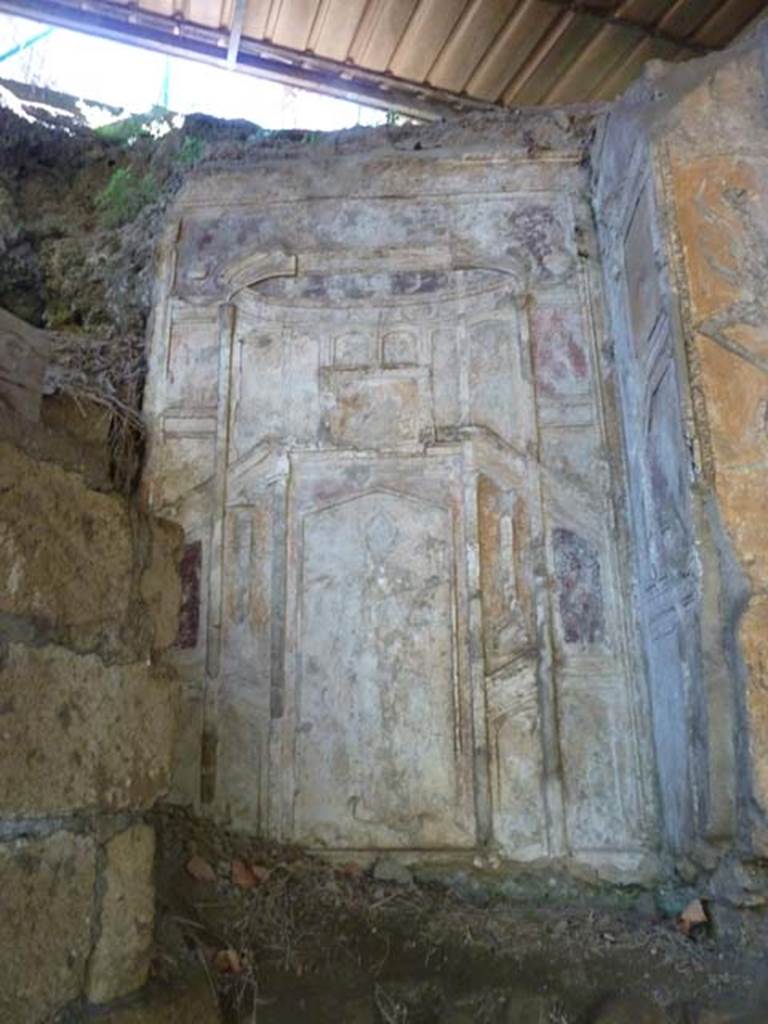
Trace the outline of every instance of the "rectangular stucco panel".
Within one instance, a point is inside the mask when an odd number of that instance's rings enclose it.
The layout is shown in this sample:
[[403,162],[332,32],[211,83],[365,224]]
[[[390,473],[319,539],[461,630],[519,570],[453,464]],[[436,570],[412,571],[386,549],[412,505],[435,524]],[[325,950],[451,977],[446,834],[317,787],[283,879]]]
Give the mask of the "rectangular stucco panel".
[[461,158],[458,152],[300,158],[189,184],[168,230],[175,272],[165,272],[152,348],[149,391],[150,455],[143,486],[157,509],[183,523],[190,553],[177,663],[186,696],[173,796],[216,818],[261,834],[330,849],[473,850],[489,843],[517,860],[573,853],[592,862],[637,865],[651,845],[654,825],[639,692],[623,609],[624,578],[611,529],[611,467],[604,454],[607,407],[601,379],[595,277],[576,255],[575,237],[592,246],[582,169],[567,155],[537,162],[510,150]]

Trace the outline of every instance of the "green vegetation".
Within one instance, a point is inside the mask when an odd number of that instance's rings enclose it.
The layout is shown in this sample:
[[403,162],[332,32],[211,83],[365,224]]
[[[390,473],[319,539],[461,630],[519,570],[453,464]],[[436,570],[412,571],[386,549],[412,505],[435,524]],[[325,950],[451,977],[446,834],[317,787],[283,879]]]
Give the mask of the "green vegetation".
[[203,141],[200,137],[191,135],[184,138],[179,152],[178,160],[182,167],[186,168],[190,168],[196,164],[202,157],[204,153],[205,145]]
[[103,227],[118,227],[134,219],[145,206],[156,198],[158,191],[156,182],[150,174],[145,174],[139,177],[128,168],[116,168],[104,189],[97,195],[95,204]]

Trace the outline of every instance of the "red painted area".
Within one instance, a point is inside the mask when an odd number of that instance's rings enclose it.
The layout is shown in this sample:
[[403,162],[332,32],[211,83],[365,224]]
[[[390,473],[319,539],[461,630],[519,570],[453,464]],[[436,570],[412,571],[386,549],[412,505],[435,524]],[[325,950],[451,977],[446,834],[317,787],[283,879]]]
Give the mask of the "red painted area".
[[200,613],[200,592],[202,557],[202,545],[200,541],[185,545],[180,567],[182,587],[182,599],[179,618],[179,624],[175,646],[184,649],[195,648],[198,642]]
[[581,335],[581,318],[578,310],[543,307],[533,310],[531,324],[538,389],[545,395],[554,398],[565,397],[576,391],[581,391],[589,378],[589,364],[585,347]]

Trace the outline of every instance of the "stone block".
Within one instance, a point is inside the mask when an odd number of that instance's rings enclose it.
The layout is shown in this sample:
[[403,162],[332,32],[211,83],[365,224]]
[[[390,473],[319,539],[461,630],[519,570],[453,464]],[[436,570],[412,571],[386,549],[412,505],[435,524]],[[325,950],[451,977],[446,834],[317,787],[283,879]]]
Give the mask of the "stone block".
[[0,586],[0,614],[31,619],[39,630],[83,651],[99,647],[114,653],[122,653],[122,627],[129,612],[133,572],[132,535],[128,507],[120,498],[88,490],[80,477],[49,463],[35,461],[9,444],[0,444],[0,564],[3,568]]
[[154,894],[153,871],[155,842],[154,829],[141,823],[115,835],[106,845],[106,861],[98,938],[90,961],[87,991],[88,999],[94,1003],[106,1003],[127,995],[143,986],[147,980],[154,922]]
[[1,1024],[36,1024],[81,993],[90,949],[96,867],[95,845],[90,838],[58,832],[45,838],[0,844],[0,906],[0,1020]]
[[49,356],[50,344],[44,333],[0,308],[0,404],[28,420],[37,420],[39,416],[44,376]]
[[0,815],[29,816],[63,812],[83,808],[110,810],[149,806],[167,788],[174,728],[176,687],[171,677],[143,663],[106,666],[97,655],[79,655],[53,644],[34,649],[20,644],[10,644],[0,676]]

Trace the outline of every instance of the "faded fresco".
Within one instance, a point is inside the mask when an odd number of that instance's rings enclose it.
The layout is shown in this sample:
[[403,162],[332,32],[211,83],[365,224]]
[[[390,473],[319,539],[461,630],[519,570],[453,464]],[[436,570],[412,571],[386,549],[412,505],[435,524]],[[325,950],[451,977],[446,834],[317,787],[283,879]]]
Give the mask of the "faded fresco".
[[328,850],[497,851],[510,859],[574,856],[632,871],[653,844],[654,821],[641,692],[626,620],[604,423],[614,415],[601,382],[593,273],[584,263],[583,173],[575,161],[493,157],[466,167],[458,158],[392,155],[339,158],[331,165],[304,159],[193,183],[183,195],[168,235],[150,374],[151,450],[145,485],[154,507],[185,525],[184,600],[176,658],[187,692],[173,798],[247,831]]

